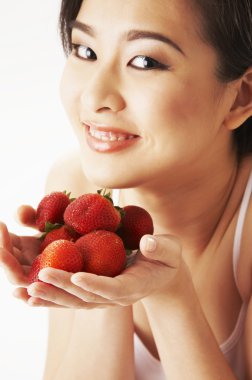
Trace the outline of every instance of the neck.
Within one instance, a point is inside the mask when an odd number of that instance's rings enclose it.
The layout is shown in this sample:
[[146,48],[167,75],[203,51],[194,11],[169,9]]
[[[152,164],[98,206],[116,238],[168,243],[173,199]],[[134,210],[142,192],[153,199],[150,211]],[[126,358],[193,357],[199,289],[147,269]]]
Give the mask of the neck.
[[137,188],[127,189],[127,191],[122,191],[121,198],[122,204],[134,203],[147,209],[152,216],[154,223],[156,234],[171,234],[177,236],[181,240],[183,245],[187,250],[201,252],[208,244],[222,216],[234,186],[236,180],[237,170],[237,163],[234,156],[230,161],[230,157],[226,160],[209,162],[207,167],[198,163],[189,171],[187,167],[185,171],[181,170],[180,174],[163,176],[167,181],[163,180],[155,184]]

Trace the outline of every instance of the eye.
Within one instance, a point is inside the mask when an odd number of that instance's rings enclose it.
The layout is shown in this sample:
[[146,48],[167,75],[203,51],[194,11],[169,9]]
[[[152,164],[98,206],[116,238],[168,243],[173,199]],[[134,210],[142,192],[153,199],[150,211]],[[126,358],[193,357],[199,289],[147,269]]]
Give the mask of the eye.
[[146,56],[139,55],[139,56],[134,57],[130,62],[129,64],[135,68],[141,70],[147,70],[160,69],[164,69],[164,70],[169,68],[169,66],[161,63],[154,59],[150,57]]
[[85,60],[91,60],[93,61],[97,59],[97,57],[93,50],[90,48],[83,45],[77,44],[72,44],[72,51],[74,55],[78,58]]

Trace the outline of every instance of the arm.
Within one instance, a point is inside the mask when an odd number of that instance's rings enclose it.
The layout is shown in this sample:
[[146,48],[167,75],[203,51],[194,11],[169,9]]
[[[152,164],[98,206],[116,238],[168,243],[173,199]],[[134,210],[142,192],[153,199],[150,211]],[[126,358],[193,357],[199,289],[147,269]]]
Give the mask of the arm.
[[[131,308],[114,307],[101,309],[80,309],[52,308],[49,312],[49,324],[47,356],[44,375],[44,380],[67,380],[71,379],[76,380],[86,379],[99,380],[123,380],[126,378],[130,380],[134,380],[133,345],[133,321]],[[49,174],[46,189],[46,193],[56,190],[60,191],[65,190],[70,191],[74,197],[86,192],[95,192],[97,188],[89,184],[84,178],[79,161],[77,156],[73,156],[69,162],[69,158],[56,164]]]
[[[133,338],[133,331],[132,312],[130,307],[126,308],[117,307],[113,308],[86,310],[70,310],[71,318],[66,317],[65,310],[52,310],[50,313],[50,325],[52,334],[49,339],[48,354],[44,380],[66,380],[70,379],[77,380],[85,379],[100,380],[123,380],[126,378],[130,380],[134,380]],[[62,339],[62,332],[64,336]]]
[[142,301],[145,307],[162,363],[163,367],[168,379],[170,378],[174,380],[184,379],[191,380],[215,380],[219,379],[232,380],[236,379],[221,352],[203,312],[192,284],[189,280],[184,286],[183,292],[173,300],[162,297],[148,297]]
[[48,334],[47,347],[45,367],[44,375],[43,379],[54,379],[55,372],[56,372],[61,362],[65,352],[66,348],[69,344],[73,324],[74,316],[74,310],[69,309],[48,309]]
[[190,274],[181,254],[181,248],[176,239],[166,235],[155,236],[156,248],[148,243],[149,238],[144,237],[140,243],[140,248],[143,255],[139,257],[135,264],[128,268],[120,275],[114,278],[107,278],[84,273],[80,273],[72,275],[72,282],[78,277],[80,287],[90,295],[85,298],[94,301],[96,296],[99,303],[102,296],[113,304],[128,305],[140,300],[144,305],[167,379],[178,380],[184,379],[191,380],[235,380],[235,377],[220,350],[213,333],[206,319],[197,296]]

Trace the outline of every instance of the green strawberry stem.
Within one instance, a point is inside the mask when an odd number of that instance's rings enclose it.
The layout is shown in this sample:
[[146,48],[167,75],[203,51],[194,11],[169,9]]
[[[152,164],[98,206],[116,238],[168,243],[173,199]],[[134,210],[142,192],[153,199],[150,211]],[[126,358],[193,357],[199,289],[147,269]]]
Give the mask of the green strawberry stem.
[[111,192],[107,192],[107,189],[105,188],[103,189],[97,190],[97,193],[107,199],[113,204],[113,201],[111,197]]
[[130,256],[131,255],[133,251],[129,249],[124,250],[126,251],[126,256]]
[[[107,192],[107,189],[105,188],[103,189],[101,189],[97,190],[97,193],[105,198],[110,201],[115,208],[120,214],[121,219],[125,216],[125,212],[124,209],[118,206],[114,206],[114,202],[113,201],[111,192]],[[118,229],[121,225],[121,223],[120,222]]]
[[62,227],[62,224],[56,223],[55,224],[48,222],[46,222],[45,227],[45,231],[38,239],[41,241],[43,241],[48,233],[56,229],[60,229],[58,228]]
[[65,190],[62,192],[67,195],[70,200],[70,202],[72,202],[77,198],[70,198],[71,192],[68,192]]

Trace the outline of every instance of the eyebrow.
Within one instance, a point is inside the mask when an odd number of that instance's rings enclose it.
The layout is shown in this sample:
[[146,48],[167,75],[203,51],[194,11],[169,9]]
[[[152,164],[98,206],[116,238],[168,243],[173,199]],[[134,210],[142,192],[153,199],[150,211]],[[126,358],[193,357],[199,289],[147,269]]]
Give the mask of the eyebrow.
[[[127,38],[127,41],[132,41],[140,39],[148,39],[157,40],[165,43],[172,47],[182,54],[185,55],[184,51],[180,48],[180,46],[171,39],[168,37],[162,34],[155,32],[149,31],[135,30],[131,30],[126,34]],[[69,23],[69,28],[72,29],[77,29],[93,37],[95,36],[95,33],[92,27],[88,25],[77,20],[74,20]]]

